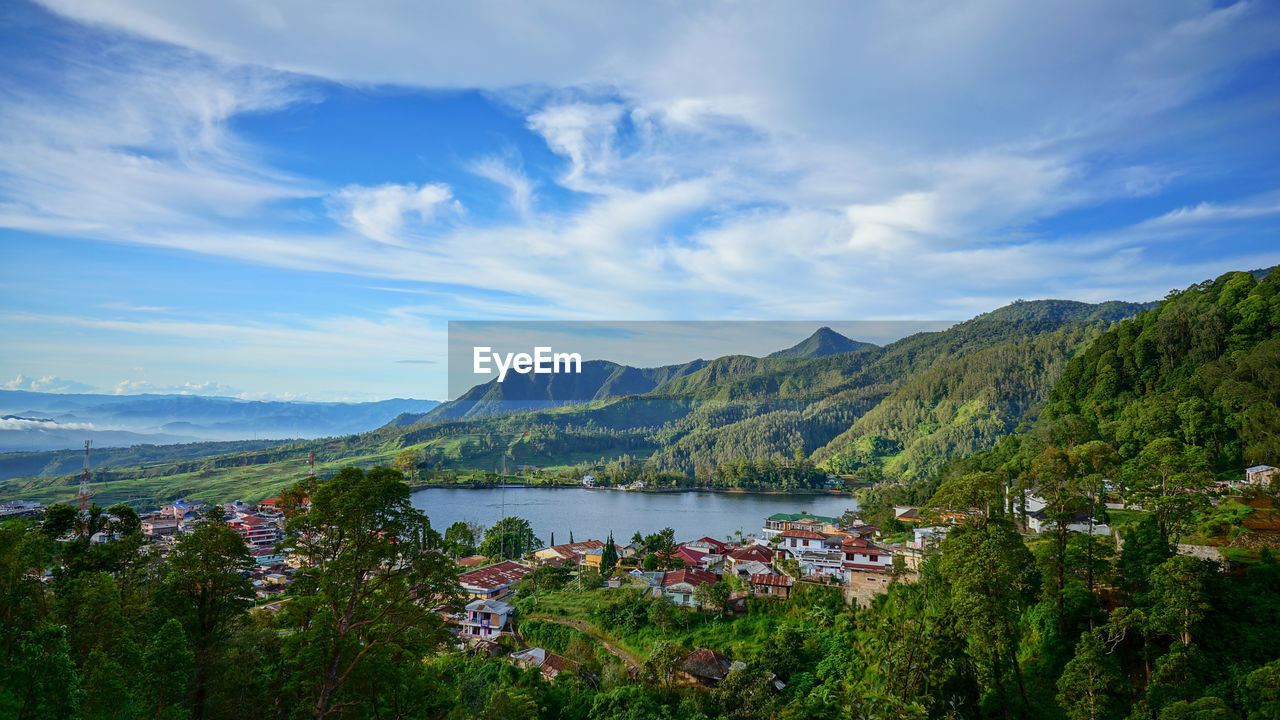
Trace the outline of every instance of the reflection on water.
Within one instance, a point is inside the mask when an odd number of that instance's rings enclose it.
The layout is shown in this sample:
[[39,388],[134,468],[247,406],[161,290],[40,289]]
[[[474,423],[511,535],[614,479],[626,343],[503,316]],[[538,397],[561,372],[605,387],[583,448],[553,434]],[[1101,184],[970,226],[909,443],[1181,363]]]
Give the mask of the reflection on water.
[[435,530],[442,532],[452,523],[461,520],[492,526],[500,517],[514,515],[528,519],[538,537],[548,542],[553,531],[557,542],[568,542],[570,530],[576,539],[603,539],[612,530],[616,541],[625,542],[637,531],[647,534],[672,526],[681,541],[705,536],[723,539],[739,530],[745,535],[759,535],[765,517],[780,512],[837,516],[857,505],[850,495],[793,495],[691,492],[669,493],[648,493],[578,488],[561,489],[512,487],[477,489],[427,488],[416,491],[412,497],[413,505],[427,513]]

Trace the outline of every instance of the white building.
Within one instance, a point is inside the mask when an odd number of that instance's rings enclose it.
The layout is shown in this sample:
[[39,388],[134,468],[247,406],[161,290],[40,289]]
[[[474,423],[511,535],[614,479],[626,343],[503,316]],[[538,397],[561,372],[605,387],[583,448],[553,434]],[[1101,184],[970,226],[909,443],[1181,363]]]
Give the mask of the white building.
[[462,618],[460,636],[467,638],[492,639],[506,632],[509,619],[515,610],[514,606],[504,601],[495,599],[478,599],[466,604]]

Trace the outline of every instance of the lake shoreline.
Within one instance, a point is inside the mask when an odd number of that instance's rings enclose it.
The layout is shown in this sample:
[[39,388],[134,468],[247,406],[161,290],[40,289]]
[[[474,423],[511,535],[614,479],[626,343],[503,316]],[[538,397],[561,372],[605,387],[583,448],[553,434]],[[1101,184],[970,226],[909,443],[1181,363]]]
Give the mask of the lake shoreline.
[[[779,513],[837,517],[858,507],[856,495],[811,490],[792,493],[688,488],[654,491],[615,491],[577,486],[522,485],[469,487],[464,485],[442,486],[414,486],[410,495],[413,506],[428,513],[433,527],[443,528],[461,520],[490,528],[503,517],[518,516],[529,521],[537,537],[545,539],[571,537],[605,540],[609,535],[629,538],[636,530],[646,535],[671,526],[681,541],[703,537],[762,537],[766,518]],[[536,492],[541,487],[555,492]]]
[[576,485],[506,483],[501,485],[470,483],[455,484],[431,483],[408,483],[410,490],[414,492],[429,489],[476,490],[511,489],[583,490],[641,494],[707,493],[785,496],[824,496],[841,497],[845,496],[856,499],[856,491],[848,491],[821,489],[773,490],[756,490],[736,488],[693,487],[679,488],[651,488],[637,489],[606,487],[587,487]]

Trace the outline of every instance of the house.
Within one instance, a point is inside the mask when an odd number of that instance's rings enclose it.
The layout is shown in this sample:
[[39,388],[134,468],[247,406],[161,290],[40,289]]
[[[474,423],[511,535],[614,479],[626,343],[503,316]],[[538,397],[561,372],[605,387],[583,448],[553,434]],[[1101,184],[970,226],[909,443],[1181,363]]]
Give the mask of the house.
[[597,540],[588,540],[580,542],[556,545],[536,551],[534,555],[534,560],[540,564],[562,565],[567,564],[576,565],[580,563],[580,556],[584,554],[589,550],[604,548],[604,542]]
[[488,639],[496,637],[508,631],[508,621],[515,609],[513,605],[502,600],[490,599],[476,599],[466,605],[460,622],[461,626],[460,636],[465,638]]
[[584,475],[581,480],[582,487],[591,488],[596,487],[596,480],[595,476],[591,475]]
[[740,578],[748,579],[754,575],[763,574],[773,574],[774,571],[770,565],[756,561],[747,561],[736,563],[728,572]]
[[[923,550],[910,547],[896,546],[891,549],[893,558],[902,558],[902,567],[906,572],[918,574],[920,566],[924,560],[925,554]],[[909,582],[913,578],[904,578]]]
[[228,518],[243,514],[254,514],[258,511],[256,505],[237,500],[235,502],[221,503],[225,516]]
[[1280,479],[1280,468],[1267,465],[1258,465],[1246,469],[1244,484],[1249,486],[1258,487],[1265,487]]
[[794,582],[790,576],[785,575],[760,573],[752,575],[750,581],[752,592],[756,597],[773,597],[786,599]]
[[154,538],[175,535],[178,530],[178,519],[171,517],[158,516],[142,519],[140,526],[142,533],[149,538]]
[[572,661],[539,647],[535,647],[519,652],[513,653],[508,657],[520,667],[531,668],[538,668],[547,680],[553,679],[562,672],[571,671],[575,665]]
[[662,593],[662,587],[663,573],[659,572],[644,572],[638,569],[630,570],[628,574],[645,585],[645,589],[641,596],[645,597],[659,597]]
[[842,540],[841,549],[843,556],[842,569],[846,571],[886,572],[892,568],[892,553],[887,549],[879,547],[867,540],[851,536],[847,536]]
[[780,533],[779,553],[785,553],[797,562],[805,575],[828,576],[841,577],[845,559],[842,550],[842,541],[851,536],[832,533],[821,533],[803,529],[791,529]]
[[11,500],[0,504],[0,517],[36,516],[42,513],[44,509],[42,505],[38,502],[25,500]]
[[268,548],[273,546],[282,539],[283,535],[277,523],[273,520],[252,515],[242,515],[227,521],[227,525],[237,533],[251,549],[256,548]]
[[180,519],[185,515],[197,512],[205,507],[204,503],[194,502],[188,502],[183,500],[179,500],[171,504],[161,506],[160,512],[161,516]]
[[459,584],[471,599],[490,599],[502,597],[508,593],[513,585],[533,570],[514,561],[506,561],[476,569],[459,575]]
[[714,686],[724,679],[732,670],[745,667],[744,663],[733,661],[726,656],[706,648],[697,648],[690,653],[681,664],[680,669],[692,680],[703,685]]
[[864,539],[871,540],[881,531],[878,526],[866,524],[856,524],[840,528],[841,533]]
[[265,517],[274,518],[283,516],[283,512],[280,510],[279,505],[281,501],[280,497],[276,496],[262,500],[257,506],[257,512],[260,516]]
[[276,552],[273,548],[269,547],[250,549],[251,555],[259,566],[269,566],[284,563],[287,557],[285,554]]
[[912,547],[919,550],[930,549],[936,549],[949,530],[948,526],[931,526],[925,527],[912,528],[913,535]]
[[895,506],[894,511],[896,520],[905,523],[913,523],[920,522],[921,519],[918,508],[907,506]]
[[766,518],[763,530],[764,537],[774,537],[789,529],[804,529],[816,531],[824,531],[835,526],[838,521],[834,518],[800,513],[791,514],[787,513],[777,513]]
[[685,567],[694,568],[703,568],[706,555],[707,554],[698,550],[686,547],[680,547],[670,556],[683,562]]
[[846,572],[844,589],[846,602],[856,606],[868,607],[875,596],[887,593],[890,585],[894,578],[887,572],[881,571],[860,571],[851,569]]
[[580,556],[583,567],[590,569],[601,570],[603,566],[603,547],[601,548],[595,548],[588,550]]
[[[1073,514],[1067,525],[1067,530],[1084,534],[1103,535],[1111,535],[1111,529],[1108,525],[1096,521],[1090,522],[1091,516],[1087,510],[1082,510]],[[1026,514],[1026,525],[1029,532],[1039,533],[1056,529],[1057,523],[1049,519],[1047,512],[1042,508]]]
[[680,569],[665,573],[662,582],[662,594],[671,600],[674,604],[684,606],[697,607],[698,603],[694,598],[694,591],[699,585],[714,584],[717,579],[715,575],[707,571],[696,569]]
[[482,555],[471,555],[460,558],[455,561],[458,566],[468,568],[480,566],[490,562],[490,559]]
[[767,565],[771,563],[774,555],[773,550],[766,546],[757,544],[740,547],[729,552],[725,560],[726,572],[738,572],[737,568],[740,564],[755,562]]
[[806,529],[789,529],[780,533],[781,541],[778,548],[793,553],[801,550],[815,549],[820,550],[825,547],[828,539],[827,534]]
[[725,555],[733,547],[726,543],[707,536],[682,544],[682,547],[691,548],[707,554]]

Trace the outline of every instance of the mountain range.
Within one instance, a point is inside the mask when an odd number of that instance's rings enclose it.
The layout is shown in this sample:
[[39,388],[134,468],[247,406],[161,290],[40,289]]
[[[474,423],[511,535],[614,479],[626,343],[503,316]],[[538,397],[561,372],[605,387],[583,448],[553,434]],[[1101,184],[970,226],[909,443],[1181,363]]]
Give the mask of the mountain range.
[[8,390],[0,390],[0,450],[48,450],[81,447],[87,438],[100,446],[126,446],[145,443],[162,444],[241,440],[253,438],[312,438],[359,433],[381,426],[403,412],[425,412],[439,404],[435,401],[399,399],[360,403],[320,402],[253,401],[222,397],[148,394],[139,395],[61,394]]
[[[433,473],[535,466],[574,472],[593,467],[606,474],[621,467],[660,478],[686,477],[690,484],[720,483],[718,469],[748,463],[806,462],[856,480],[910,480],[932,476],[948,462],[989,448],[1021,428],[1034,426],[1072,359],[1096,351],[1100,339],[1113,337],[1117,323],[1138,322],[1148,326],[1159,303],[1018,301],[940,331],[918,333],[878,347],[822,328],[792,347],[761,357],[735,355],[647,369],[600,361],[587,362],[573,384],[553,382],[546,376],[509,376],[507,383],[478,384],[458,399],[429,409],[405,412],[373,431],[129,469],[126,459],[102,475],[106,489],[118,478],[126,481],[117,497],[135,499],[240,492],[246,497],[262,496],[295,479],[312,451],[319,466],[392,464],[429,478]],[[0,495],[57,498],[74,491],[74,477],[4,480]]]

